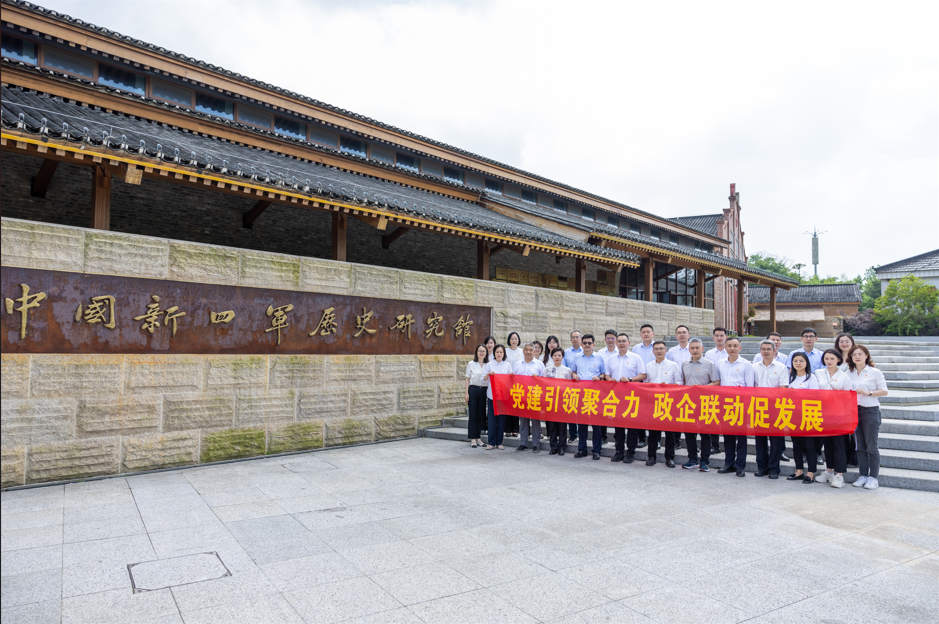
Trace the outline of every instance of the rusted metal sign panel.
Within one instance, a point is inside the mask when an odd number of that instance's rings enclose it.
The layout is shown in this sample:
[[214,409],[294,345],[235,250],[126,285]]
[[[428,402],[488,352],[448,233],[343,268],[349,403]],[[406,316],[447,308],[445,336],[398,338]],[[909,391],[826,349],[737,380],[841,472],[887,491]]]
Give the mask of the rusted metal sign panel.
[[470,354],[490,331],[491,308],[314,293],[5,267],[2,271],[3,329],[0,347],[4,353],[91,353],[266,354]]

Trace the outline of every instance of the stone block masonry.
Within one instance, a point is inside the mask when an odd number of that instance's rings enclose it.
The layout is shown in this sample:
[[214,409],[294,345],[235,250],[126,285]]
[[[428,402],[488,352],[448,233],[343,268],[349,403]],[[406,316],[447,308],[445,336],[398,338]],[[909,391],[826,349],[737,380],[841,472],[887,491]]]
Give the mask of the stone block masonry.
[[[466,410],[462,400],[466,358],[454,356],[296,355],[79,355],[65,354],[2,354],[2,487],[132,472],[405,437]],[[272,282],[290,290],[350,294],[379,287],[383,298],[492,307],[492,327],[500,343],[511,330],[519,331],[523,340],[544,339],[548,333],[557,333],[566,347],[570,329],[600,333],[609,327],[635,334],[642,321],[651,320],[659,336],[671,334],[679,321],[691,326],[693,333],[709,335],[714,312],[596,296],[357,264],[87,229],[3,217],[2,222],[2,265],[7,266],[247,286]],[[473,334],[471,341],[480,342],[485,337]]]

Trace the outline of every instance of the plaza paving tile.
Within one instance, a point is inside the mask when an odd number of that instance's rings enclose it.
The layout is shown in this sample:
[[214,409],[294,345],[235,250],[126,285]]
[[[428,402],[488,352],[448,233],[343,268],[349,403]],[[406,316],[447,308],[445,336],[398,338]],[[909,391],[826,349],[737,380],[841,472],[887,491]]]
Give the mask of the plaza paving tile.
[[[2,492],[2,622],[312,623],[397,624],[527,622],[647,624],[693,622],[766,624],[798,621],[933,622],[939,609],[939,494],[883,488],[873,492],[699,473],[522,453],[490,453],[448,440],[418,439],[142,475]],[[159,572],[150,591],[134,593],[127,565],[145,563]],[[187,569],[207,556],[215,552],[231,576]]]

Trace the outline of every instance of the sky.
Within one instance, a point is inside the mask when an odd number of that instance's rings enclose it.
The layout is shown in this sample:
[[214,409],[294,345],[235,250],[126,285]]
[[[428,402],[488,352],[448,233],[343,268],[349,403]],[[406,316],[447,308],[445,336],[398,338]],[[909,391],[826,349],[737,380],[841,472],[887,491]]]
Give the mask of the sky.
[[811,268],[811,229],[821,230],[819,275],[858,275],[868,268],[939,248],[939,2],[705,2],[465,2],[133,1],[41,0],[38,4],[593,193],[666,217],[717,213],[728,205],[729,183],[740,193],[746,252],[773,253]]

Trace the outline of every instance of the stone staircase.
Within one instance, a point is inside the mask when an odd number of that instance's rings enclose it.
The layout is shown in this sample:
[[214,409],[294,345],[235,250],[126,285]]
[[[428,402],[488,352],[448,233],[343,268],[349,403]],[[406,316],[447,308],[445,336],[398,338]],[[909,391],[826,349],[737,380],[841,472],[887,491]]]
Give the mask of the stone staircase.
[[[939,342],[917,342],[886,338],[862,343],[869,349],[877,367],[885,373],[890,395],[881,399],[883,419],[879,439],[881,454],[880,484],[884,486],[939,492]],[[466,417],[447,418],[441,427],[424,429],[423,436],[466,442]],[[758,350],[759,340],[745,339],[741,355],[751,361]],[[646,457],[645,449],[637,449],[637,462],[623,469],[649,469],[644,464]],[[753,438],[748,443],[748,472],[756,471]],[[801,347],[801,342],[786,338],[781,348],[784,353]],[[608,443],[604,444],[602,454],[606,461],[614,454],[611,429]],[[551,458],[560,461],[572,459],[577,444],[568,444],[565,458]],[[853,482],[858,476],[857,468],[849,468],[845,476],[847,482]],[[686,448],[676,451],[676,464],[687,461]],[[794,462],[782,463],[782,475],[794,473]],[[510,451],[519,444],[519,438],[506,438],[505,445]],[[723,454],[711,459],[712,470],[723,465]],[[664,451],[660,449],[658,455],[660,463],[656,468],[664,466]],[[831,343],[819,342],[816,348],[831,348]],[[545,453],[548,449],[547,440],[543,439],[541,447]],[[791,456],[791,444],[786,445]]]

